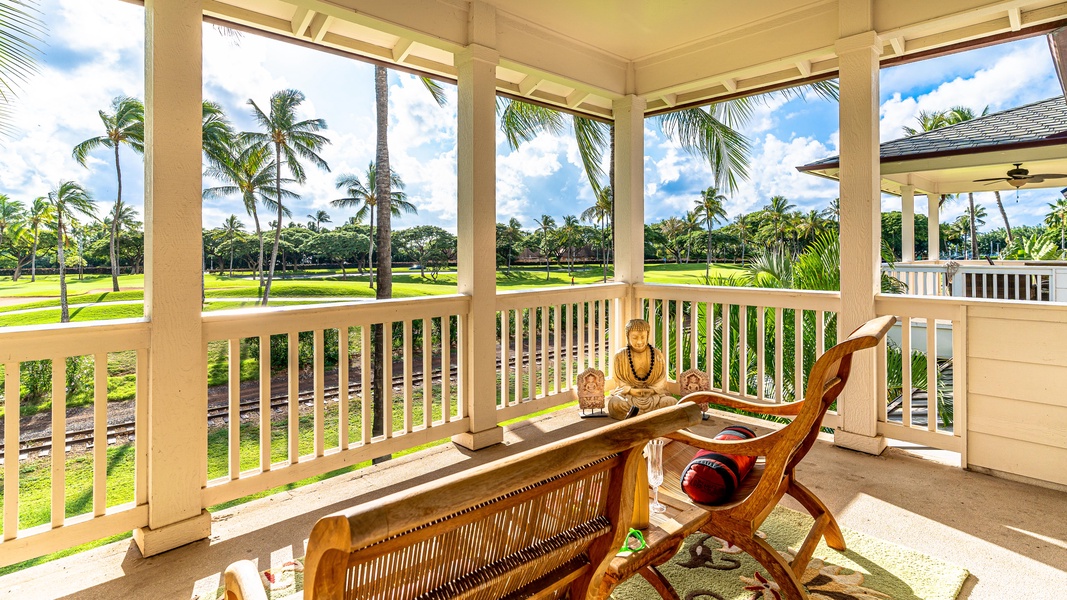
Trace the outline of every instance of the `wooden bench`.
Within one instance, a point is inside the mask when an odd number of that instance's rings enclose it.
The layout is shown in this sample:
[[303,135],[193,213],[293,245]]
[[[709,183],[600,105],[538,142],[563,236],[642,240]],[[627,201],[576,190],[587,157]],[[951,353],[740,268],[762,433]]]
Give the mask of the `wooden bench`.
[[[700,408],[689,403],[653,412],[475,468],[319,519],[310,535],[304,571],[304,599],[475,599],[560,598],[569,592],[572,599],[595,598],[609,562],[625,540],[632,516],[638,469],[645,468],[641,453],[646,441],[701,422]],[[226,598],[236,600],[266,597],[255,564],[242,560],[225,570]]]

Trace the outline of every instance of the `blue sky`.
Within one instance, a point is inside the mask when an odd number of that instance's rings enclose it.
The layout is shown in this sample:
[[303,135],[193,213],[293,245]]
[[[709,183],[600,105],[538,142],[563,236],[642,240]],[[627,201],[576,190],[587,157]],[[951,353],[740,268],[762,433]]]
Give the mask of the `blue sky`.
[[[74,144],[103,132],[97,111],[109,108],[111,99],[121,94],[143,98],[143,8],[118,1],[44,0],[41,5],[49,31],[40,74],[24,86],[15,109],[21,131],[0,146],[0,191],[24,202],[43,195],[61,179],[75,179],[92,191],[103,213],[110,208],[116,190],[113,157],[106,151],[95,152],[85,169],[69,156]],[[353,213],[328,205],[338,194],[333,184],[340,173],[363,173],[374,154],[373,68],[365,63],[251,35],[226,36],[213,26],[205,26],[204,97],[220,102],[239,130],[254,128],[247,103],[250,98],[265,107],[271,92],[290,87],[306,93],[302,116],[325,118],[332,143],[321,153],[332,171],[311,170],[291,208],[296,219],[321,208],[330,212],[336,225]],[[1037,38],[882,70],[881,85],[881,139],[899,138],[902,126],[913,124],[920,110],[938,110],[957,105],[996,111],[1061,94],[1044,38]],[[752,141],[751,177],[727,196],[729,217],[761,207],[771,195],[782,194],[802,210],[823,209],[838,195],[836,183],[799,173],[793,167],[837,153],[838,121],[836,104],[812,97],[792,100],[766,97],[742,132]],[[405,215],[397,225],[434,224],[455,230],[456,101],[454,89],[448,86],[449,105],[439,108],[415,77],[402,74],[390,75],[390,151],[394,170],[406,180],[409,199],[419,207],[419,215]],[[545,134],[513,151],[498,137],[498,222],[515,217],[530,229],[534,219],[547,212],[558,220],[568,214],[578,214],[593,202],[570,131],[558,136]],[[710,168],[666,138],[653,119],[646,121],[646,222],[682,214],[711,182]],[[1059,191],[1049,189],[1003,195],[1012,223],[1037,223]],[[143,192],[142,158],[123,150],[124,199],[140,210]],[[238,199],[205,201],[204,226],[215,227],[232,212],[251,225]],[[986,206],[991,215],[986,230],[999,224],[991,194],[978,194],[975,201]],[[947,206],[947,219],[962,213],[964,201]],[[885,210],[899,209],[899,199],[883,198]],[[925,202],[919,199],[916,210],[925,210]]]

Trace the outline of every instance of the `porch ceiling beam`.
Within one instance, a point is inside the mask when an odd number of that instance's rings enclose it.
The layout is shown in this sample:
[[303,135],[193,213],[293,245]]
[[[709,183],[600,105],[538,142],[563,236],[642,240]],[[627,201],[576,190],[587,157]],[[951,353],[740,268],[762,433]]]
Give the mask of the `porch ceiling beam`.
[[529,95],[535,91],[545,80],[534,75],[529,75],[519,82],[518,87],[519,93],[524,96]]
[[880,169],[883,176],[910,173],[922,173],[942,170],[985,166],[999,164],[1009,165],[1019,162],[1024,163],[1036,161],[1059,159],[1067,155],[1067,143],[1047,146],[1001,150],[986,152],[976,151],[964,154],[918,158],[912,160],[883,162]]
[[317,43],[322,42],[330,27],[334,20],[332,16],[319,14],[314,17],[311,24],[309,34],[312,40]]
[[304,7],[298,7],[292,19],[292,33],[297,36],[303,36],[315,14],[314,12]]
[[401,63],[405,62],[410,54],[414,42],[413,40],[401,38],[391,50],[392,59],[397,63]]

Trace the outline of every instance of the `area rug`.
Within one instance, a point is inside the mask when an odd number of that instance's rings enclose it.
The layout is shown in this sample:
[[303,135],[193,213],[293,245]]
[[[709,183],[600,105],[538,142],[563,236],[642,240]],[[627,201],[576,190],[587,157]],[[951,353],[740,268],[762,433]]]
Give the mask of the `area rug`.
[[[841,553],[820,544],[802,579],[812,600],[954,600],[968,575],[967,571],[915,551],[846,529],[842,529],[849,550]],[[724,547],[722,540],[699,533],[689,536],[679,554],[658,569],[674,586],[683,600],[782,600],[776,585],[755,561],[735,547]],[[790,549],[800,546],[813,521],[809,516],[778,506],[760,529],[772,546],[789,556]],[[303,559],[295,559],[261,572],[261,579],[269,599],[298,598],[303,586]],[[639,575],[618,586],[612,596],[616,600],[647,600],[659,598],[658,593]],[[218,589],[213,598],[224,598],[223,589]]]
[[[850,530],[842,529],[848,550],[842,554],[821,543],[801,580],[813,600],[955,600],[968,575],[967,571],[915,551]],[[782,596],[777,586],[758,563],[735,547],[725,547],[723,541],[699,532],[688,537],[681,551],[658,569],[673,585],[683,600],[780,600]],[[771,545],[788,557],[803,541],[812,524],[812,518],[778,506],[760,529]],[[660,597],[641,576],[635,576],[618,587],[612,597],[616,600],[646,600]]]

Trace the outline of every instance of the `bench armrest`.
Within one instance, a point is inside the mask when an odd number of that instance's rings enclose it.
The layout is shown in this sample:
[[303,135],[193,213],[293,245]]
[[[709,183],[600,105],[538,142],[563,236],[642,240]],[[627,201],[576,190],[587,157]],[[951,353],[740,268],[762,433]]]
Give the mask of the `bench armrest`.
[[225,593],[224,600],[267,600],[267,596],[257,568],[250,560],[242,560],[229,565],[224,574]]

